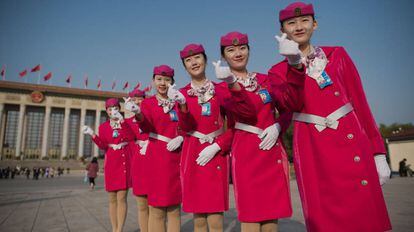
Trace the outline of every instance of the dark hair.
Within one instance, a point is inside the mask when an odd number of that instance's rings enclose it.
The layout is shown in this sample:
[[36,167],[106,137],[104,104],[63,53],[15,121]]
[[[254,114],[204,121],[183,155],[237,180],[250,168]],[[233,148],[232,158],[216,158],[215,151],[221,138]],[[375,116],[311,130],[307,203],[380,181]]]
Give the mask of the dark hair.
[[[224,49],[228,46],[222,46],[220,47],[221,55],[223,58],[224,56]],[[250,51],[250,49],[249,44],[244,44],[247,45],[248,50]]]
[[[172,86],[175,82],[175,81],[174,77],[171,77],[172,81]],[[155,75],[154,73],[152,78],[154,81]],[[145,99],[145,96],[144,97]]]
[[[207,63],[207,57],[205,53],[206,52],[202,52],[202,53],[195,54],[195,55],[202,54],[204,58],[206,63]],[[182,58],[181,60],[184,67],[185,67],[185,62],[184,61],[187,57],[186,58]]]
[[[283,28],[283,22],[284,22],[290,19],[290,18],[282,21],[280,21],[280,27]],[[313,21],[315,21],[315,16],[313,15],[309,15],[312,16]],[[304,16],[309,16],[307,15],[301,15]]]
[[98,163],[97,158],[98,157],[93,157],[92,161],[90,162],[93,163]]

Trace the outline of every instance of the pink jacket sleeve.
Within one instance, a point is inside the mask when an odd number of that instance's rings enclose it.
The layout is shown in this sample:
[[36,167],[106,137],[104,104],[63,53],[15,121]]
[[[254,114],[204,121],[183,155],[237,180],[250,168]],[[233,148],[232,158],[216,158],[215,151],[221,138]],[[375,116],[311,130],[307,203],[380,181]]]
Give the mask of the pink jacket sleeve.
[[101,124],[99,128],[99,133],[95,135],[97,136],[92,137],[92,139],[97,146],[101,149],[106,151],[108,148],[108,143],[98,135],[101,134],[104,130],[103,124]]
[[380,154],[385,154],[386,152],[385,146],[383,140],[376,123],[372,114],[364,92],[360,77],[358,72],[353,62],[347,53],[344,48],[340,47],[338,50],[339,62],[338,67],[343,75],[343,80],[345,84],[348,95],[356,113],[365,131],[370,139],[373,155]]

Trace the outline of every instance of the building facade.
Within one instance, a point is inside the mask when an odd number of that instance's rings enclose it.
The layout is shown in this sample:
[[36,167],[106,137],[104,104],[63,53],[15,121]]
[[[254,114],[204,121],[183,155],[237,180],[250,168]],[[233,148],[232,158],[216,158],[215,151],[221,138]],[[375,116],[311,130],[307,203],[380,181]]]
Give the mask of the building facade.
[[127,94],[124,93],[61,87],[57,86],[39,85],[6,81],[0,81],[0,156],[1,160],[10,159],[27,160],[50,159],[54,160],[77,159],[83,157],[87,157],[103,155],[94,144],[89,136],[84,136],[81,130],[83,125],[89,125],[96,133],[100,124],[108,119],[105,110],[105,100],[108,98],[121,98]]
[[406,164],[411,166],[412,170],[414,167],[414,130],[412,129],[410,130],[401,132],[388,137],[386,141],[388,148],[390,163],[391,170],[394,172],[398,172],[399,168],[399,162],[403,160],[404,158],[407,159]]

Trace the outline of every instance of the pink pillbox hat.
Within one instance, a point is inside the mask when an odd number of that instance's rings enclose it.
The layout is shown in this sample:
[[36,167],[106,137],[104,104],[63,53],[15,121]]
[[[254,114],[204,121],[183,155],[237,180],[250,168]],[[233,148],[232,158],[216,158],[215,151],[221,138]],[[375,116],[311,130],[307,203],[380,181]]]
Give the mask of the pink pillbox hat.
[[235,31],[236,32],[231,32],[221,37],[220,44],[222,46],[228,46],[235,45],[233,46],[242,45],[248,44],[248,38],[247,34],[243,34],[239,32]]
[[105,103],[105,108],[116,106],[120,107],[118,106],[120,106],[119,100],[115,98],[109,98],[111,99],[107,99]]
[[153,74],[154,75],[158,75],[167,76],[173,78],[174,76],[174,69],[172,68],[167,65],[162,65],[154,67]]
[[186,46],[180,51],[180,55],[181,59],[187,58],[187,57],[201,53],[204,53],[205,51],[202,45],[200,44],[190,44]]
[[137,88],[135,89],[130,92],[129,92],[128,96],[131,97],[145,97],[145,95],[146,95],[144,91],[140,90]]
[[282,22],[288,19],[301,16],[310,15],[314,16],[314,11],[313,6],[312,4],[308,4],[301,2],[296,2],[289,5],[284,9],[279,12],[279,21]]

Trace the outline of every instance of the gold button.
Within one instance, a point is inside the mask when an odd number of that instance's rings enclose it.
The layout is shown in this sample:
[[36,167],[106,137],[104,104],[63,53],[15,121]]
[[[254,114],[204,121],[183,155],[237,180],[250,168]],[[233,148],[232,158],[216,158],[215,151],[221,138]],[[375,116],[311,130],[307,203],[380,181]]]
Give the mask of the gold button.
[[276,146],[279,146],[279,143],[277,141]]
[[217,170],[221,170],[221,167],[219,166],[217,166]]
[[361,183],[364,187],[365,186],[368,184],[368,181],[366,180],[362,180]]
[[126,173],[126,170],[124,170],[124,173]]
[[354,135],[350,133],[350,134],[347,135],[348,140],[349,139],[353,139],[354,137]]
[[359,156],[355,156],[354,158],[354,162],[360,162],[360,157]]
[[277,161],[278,164],[281,164],[282,162],[279,158]]
[[214,121],[214,124],[217,125],[218,125],[218,121]]
[[125,162],[123,162],[123,165],[125,165]]
[[335,91],[334,94],[335,96],[339,96],[340,95],[339,91]]
[[123,157],[126,155],[122,154],[122,158]]

